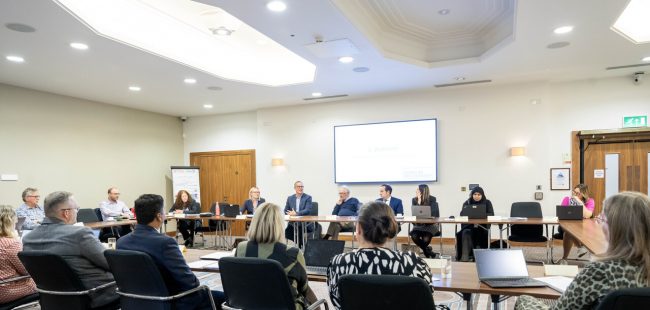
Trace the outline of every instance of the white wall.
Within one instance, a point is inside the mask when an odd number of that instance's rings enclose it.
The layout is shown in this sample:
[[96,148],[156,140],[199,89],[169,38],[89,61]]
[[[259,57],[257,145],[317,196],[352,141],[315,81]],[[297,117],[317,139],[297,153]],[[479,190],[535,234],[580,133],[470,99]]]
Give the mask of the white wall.
[[[330,214],[337,197],[336,185],[333,181],[333,125],[429,118],[434,117],[439,120],[439,182],[428,184],[440,203],[441,216],[456,215],[462,203],[468,196],[468,192],[461,192],[459,187],[478,182],[485,190],[487,197],[494,203],[496,215],[508,215],[512,201],[532,201],[536,185],[541,185],[544,193],[542,204],[545,214],[554,215],[554,207],[568,191],[549,191],[549,168],[569,166],[562,163],[562,153],[570,153],[570,134],[572,130],[620,128],[623,115],[650,115],[650,84],[633,85],[628,78],[600,79],[555,84],[541,83],[437,89],[394,95],[318,104],[266,109],[255,112],[190,119],[184,124],[186,152],[256,148],[258,183],[264,198],[283,205],[287,195],[291,194],[293,181],[303,180],[307,191],[320,203],[320,214]],[[378,185],[350,185],[353,196],[365,201],[378,198]],[[410,198],[414,196],[416,184],[394,184],[394,195],[405,200],[405,208],[410,213]],[[526,157],[509,157],[509,147],[526,146]],[[286,168],[271,168],[271,157],[284,157]],[[540,99],[541,103],[537,105],[530,104],[530,99]],[[453,228],[447,227],[444,236],[451,236]]]
[[0,203],[17,207],[22,203],[21,194],[25,187],[35,187],[40,190],[41,204],[48,193],[58,190],[72,191],[83,208],[96,208],[99,201],[106,199],[106,190],[111,186],[119,186],[123,199],[130,207],[139,195],[145,193],[158,193],[171,200],[170,166],[183,164],[182,127],[178,118],[32,90],[0,84],[0,174],[19,174],[18,182],[0,182]]

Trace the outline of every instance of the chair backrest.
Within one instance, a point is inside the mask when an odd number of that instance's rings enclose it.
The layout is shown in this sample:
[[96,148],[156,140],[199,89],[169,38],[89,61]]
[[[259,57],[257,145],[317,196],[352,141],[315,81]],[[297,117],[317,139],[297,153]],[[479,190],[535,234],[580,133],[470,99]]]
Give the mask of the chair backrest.
[[596,308],[597,310],[640,309],[646,308],[650,303],[650,288],[627,288],[614,291],[606,295]]
[[[169,291],[160,272],[152,258],[147,254],[143,252],[124,250],[106,250],[104,253],[114,277],[118,288],[120,292],[141,295],[163,297],[169,296]],[[130,297],[120,296],[121,308],[125,310],[132,309],[171,309],[171,303],[167,302],[153,301],[132,298]]]
[[93,209],[89,209],[85,208],[87,209],[80,209],[78,210],[77,219],[78,222],[89,223],[94,222],[98,222],[99,220],[97,216],[95,211]]
[[350,309],[391,309],[430,310],[435,308],[431,287],[422,279],[416,277],[392,275],[362,275],[354,274],[352,275],[345,275],[340,278],[338,283],[340,300],[343,310]]
[[[541,206],[538,202],[514,202],[511,206],[510,216],[513,217],[541,218],[543,217]],[[511,225],[511,234],[519,236],[543,236],[543,225]]]
[[[291,310],[295,309],[295,302],[291,292],[290,284],[281,264],[275,260],[243,257],[225,257],[220,259],[219,264],[222,283],[227,300],[228,305],[235,308],[251,310],[262,309],[287,309]],[[251,292],[255,292],[254,298],[251,298]]]
[[101,212],[101,209],[99,208],[95,208],[94,211],[98,220],[101,221],[103,221],[103,216]]
[[[85,291],[86,289],[76,273],[61,256],[42,251],[23,251],[18,253],[18,257],[32,278],[39,289],[51,291],[66,292]],[[65,296],[40,293],[40,300],[41,308],[51,310],[66,310],[89,309],[91,301],[88,295],[72,296]]]
[[310,210],[310,216],[318,216],[318,202],[312,202],[312,206]]

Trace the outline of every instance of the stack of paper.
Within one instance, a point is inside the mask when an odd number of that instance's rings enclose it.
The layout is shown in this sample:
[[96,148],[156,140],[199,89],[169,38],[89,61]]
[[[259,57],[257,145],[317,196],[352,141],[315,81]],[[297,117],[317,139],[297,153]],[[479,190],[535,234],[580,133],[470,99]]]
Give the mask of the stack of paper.
[[578,273],[579,271],[578,266],[574,265],[545,265],[544,268],[546,277],[547,276],[556,276],[575,277]]
[[219,263],[211,260],[198,260],[200,261],[196,261],[188,263],[188,266],[192,269],[204,269],[219,270]]
[[545,283],[547,284],[547,286],[561,293],[564,293],[570,284],[573,280],[573,278],[566,277],[562,276],[553,276],[549,277],[545,277],[535,278],[535,279]]
[[218,260],[224,257],[230,257],[234,256],[236,249],[231,250],[233,251],[217,251],[210,254],[201,256],[200,259],[205,260]]

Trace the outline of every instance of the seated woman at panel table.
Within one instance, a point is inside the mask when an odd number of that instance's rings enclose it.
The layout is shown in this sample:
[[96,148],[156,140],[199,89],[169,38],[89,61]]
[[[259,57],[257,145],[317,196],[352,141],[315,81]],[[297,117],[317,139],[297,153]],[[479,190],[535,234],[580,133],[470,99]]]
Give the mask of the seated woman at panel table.
[[[414,224],[410,234],[411,238],[416,245],[421,248],[424,254],[428,258],[435,258],[436,252],[435,254],[429,245],[433,236],[437,234],[440,230],[439,224]],[[430,206],[431,210],[431,217],[440,217],[438,204],[434,196],[430,195],[429,188],[426,184],[420,184],[416,190],[416,197],[412,198],[412,205],[419,205]]]
[[338,288],[339,277],[348,274],[371,274],[402,275],[423,278],[429,285],[432,280],[430,270],[426,263],[413,252],[397,252],[384,247],[386,242],[397,235],[397,224],[391,208],[386,203],[374,201],[364,204],[359,211],[358,222],[356,226],[356,233],[359,243],[359,248],[351,252],[337,255],[333,257],[328,267],[327,276],[331,302],[338,309],[342,308]]
[[[14,278],[29,275],[16,254],[22,250],[22,245],[17,235],[15,228],[17,217],[15,210],[10,206],[4,205],[0,205],[0,281],[8,280]],[[31,278],[19,280],[0,285],[0,304],[8,303],[29,295],[37,293],[35,284]]]
[[288,246],[284,237],[284,224],[282,211],[279,206],[272,203],[265,203],[258,206],[253,217],[250,228],[247,235],[250,240],[241,242],[237,245],[235,257],[253,257],[276,260],[282,264],[292,288],[292,294],[295,300],[296,309],[304,309],[317,300],[315,295],[308,285],[307,274],[305,268],[305,261],[302,252],[296,247]]
[[[171,213],[199,214],[201,209],[199,202],[196,202],[186,190],[180,190],[177,194],[175,202],[172,206],[169,211]],[[193,245],[193,239],[195,227],[197,224],[197,220],[192,219],[190,220],[178,220],[178,230],[182,235],[185,241],[185,246],[189,246]]]
[[[589,197],[591,195],[587,185],[583,184],[578,184],[573,189],[571,198],[567,196],[562,201],[561,205],[565,206],[572,205],[579,205],[583,206],[583,218],[592,218],[595,205],[594,199]],[[563,255],[560,262],[565,264],[573,244],[579,246],[578,257],[584,256],[588,251],[570,234],[566,232],[560,231],[563,235]]]
[[[491,225],[485,225],[462,224],[461,229],[456,235],[456,261],[470,261],[474,259],[473,254],[473,249],[478,248],[488,248],[488,233]],[[478,205],[482,204],[486,206],[486,211],[487,215],[491,216],[495,215],[491,201],[486,198],[484,191],[481,187],[475,187],[471,191],[468,199],[463,203],[463,207],[471,205]]]
[[[624,288],[650,287],[650,199],[645,194],[634,192],[625,192],[609,197],[604,203],[603,211],[597,219],[608,241],[608,250],[603,254],[598,256],[595,261],[585,266],[576,277],[559,299],[552,309],[593,309],[602,297],[613,291]],[[516,303],[515,309],[549,309],[548,305],[531,296],[520,296]]]
[[262,204],[266,201],[265,200],[264,198],[260,198],[260,192],[259,188],[255,187],[251,187],[249,191],[249,199],[246,200],[243,205],[240,209],[240,213],[243,214],[254,214],[255,210],[257,206]]

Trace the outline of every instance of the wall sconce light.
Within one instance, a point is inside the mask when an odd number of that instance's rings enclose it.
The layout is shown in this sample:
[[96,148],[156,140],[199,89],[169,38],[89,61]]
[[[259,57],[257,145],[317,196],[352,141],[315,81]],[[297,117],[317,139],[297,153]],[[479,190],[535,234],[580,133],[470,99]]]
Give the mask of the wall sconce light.
[[283,158],[272,158],[271,164],[273,167],[277,167],[284,166],[284,162]]
[[512,147],[510,150],[510,155],[513,156],[524,156],[525,154],[525,147]]

